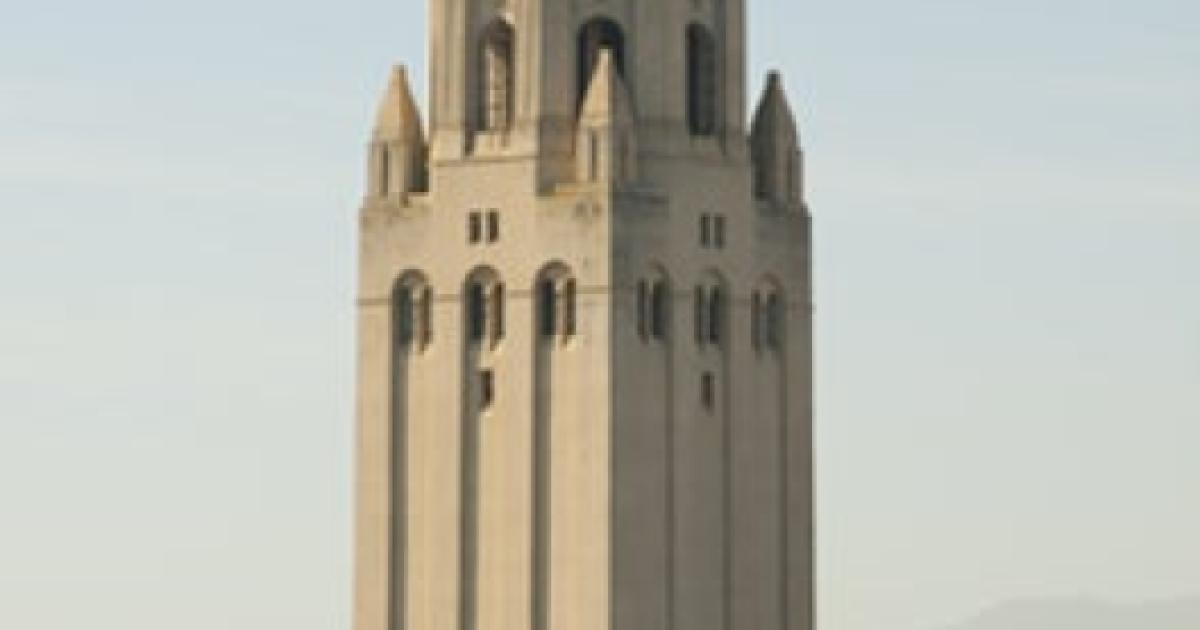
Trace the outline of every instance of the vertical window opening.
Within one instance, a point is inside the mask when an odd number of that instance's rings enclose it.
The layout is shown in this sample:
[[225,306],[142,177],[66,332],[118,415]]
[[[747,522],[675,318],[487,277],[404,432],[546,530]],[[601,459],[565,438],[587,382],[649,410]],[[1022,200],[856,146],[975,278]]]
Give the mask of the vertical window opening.
[[703,345],[706,340],[706,310],[704,290],[702,286],[696,286],[694,294],[694,330],[696,341],[699,345]]
[[380,197],[386,197],[390,195],[391,183],[391,154],[390,149],[386,146],[382,146],[380,150],[378,178],[378,188]]
[[589,181],[597,181],[599,178],[599,171],[600,151],[598,133],[594,130],[588,132],[588,173]]
[[686,37],[687,77],[687,119],[690,132],[697,136],[710,136],[715,134],[717,123],[717,65],[715,41],[708,29],[698,24],[693,24],[688,27]]
[[495,383],[494,372],[491,370],[481,370],[479,373],[479,385],[480,407],[485,410],[491,407],[495,399]]
[[538,303],[539,311],[538,326],[540,334],[544,337],[552,337],[555,333],[556,307],[555,293],[553,281],[549,279],[543,279],[538,286]]
[[483,285],[479,283],[472,283],[470,288],[468,302],[468,331],[470,340],[477,342],[483,339],[485,332],[485,291]]
[[704,213],[700,218],[700,242],[702,247],[708,247],[710,244],[710,216]]
[[773,294],[767,299],[766,312],[766,345],[772,349],[776,349],[780,347],[782,343],[782,331],[783,321],[782,305],[780,299],[777,294]]
[[762,300],[759,292],[755,291],[752,296],[750,321],[751,327],[751,336],[753,347],[757,349],[762,346],[761,327]]
[[662,281],[658,281],[654,285],[651,302],[651,335],[656,339],[662,340],[666,339],[668,335],[669,297],[668,289],[666,283]]
[[644,340],[648,334],[648,299],[649,301],[647,282],[644,280],[640,280],[637,285],[637,328],[639,336]]
[[479,243],[482,237],[482,232],[481,217],[479,212],[474,211],[469,214],[468,221],[468,243],[475,244]]
[[713,217],[713,245],[718,249],[723,249],[725,245],[725,217],[722,215],[717,215]]
[[712,289],[709,303],[708,322],[708,341],[715,345],[720,343],[722,339],[724,300],[720,287]]
[[712,410],[715,405],[715,381],[713,373],[705,371],[701,376],[700,393],[701,403],[706,410]]
[[492,339],[493,343],[497,342],[504,337],[504,332],[505,322],[504,315],[505,311],[504,298],[504,285],[501,283],[496,283],[491,290],[490,318]]
[[510,128],[513,116],[514,82],[514,43],[515,37],[512,27],[501,20],[496,20],[488,29],[484,37],[480,70],[481,126],[484,131],[504,131]]
[[500,221],[498,211],[492,210],[487,213],[487,239],[489,243],[494,243],[498,241],[500,237]]
[[397,291],[395,307],[397,343],[401,346],[407,346],[411,344],[414,338],[414,312],[412,291],[410,287],[404,286]]
[[573,337],[576,333],[576,283],[574,279],[567,279],[564,284],[563,291],[563,303],[562,307],[563,315],[563,334],[567,337]]

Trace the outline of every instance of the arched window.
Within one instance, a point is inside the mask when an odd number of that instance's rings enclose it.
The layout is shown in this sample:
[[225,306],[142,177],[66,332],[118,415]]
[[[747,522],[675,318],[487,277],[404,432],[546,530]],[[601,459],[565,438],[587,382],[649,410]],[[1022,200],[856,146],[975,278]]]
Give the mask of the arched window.
[[687,119],[690,132],[698,136],[710,136],[716,134],[719,91],[717,77],[717,54],[715,40],[708,28],[698,24],[693,24],[688,27],[686,35],[686,53]]
[[493,132],[508,130],[511,126],[514,110],[514,89],[515,67],[514,63],[515,35],[513,28],[505,21],[497,19],[485,30],[482,41],[479,74],[480,129]]
[[581,107],[588,87],[596,66],[599,60],[601,51],[606,49],[612,51],[613,59],[619,75],[624,76],[625,62],[624,35],[619,25],[608,18],[594,18],[581,27],[578,38],[577,81],[577,104]]
[[421,276],[414,273],[407,274],[396,284],[393,295],[394,342],[401,348],[415,347],[421,350],[431,342],[432,318],[432,292]]
[[553,339],[565,340],[576,334],[577,326],[577,284],[569,269],[560,263],[553,263],[539,273],[535,286],[535,305],[537,333],[540,338],[548,340]]
[[505,335],[505,287],[493,270],[484,268],[475,271],[470,275],[464,287],[465,300],[464,309],[465,331],[468,343],[496,345]]

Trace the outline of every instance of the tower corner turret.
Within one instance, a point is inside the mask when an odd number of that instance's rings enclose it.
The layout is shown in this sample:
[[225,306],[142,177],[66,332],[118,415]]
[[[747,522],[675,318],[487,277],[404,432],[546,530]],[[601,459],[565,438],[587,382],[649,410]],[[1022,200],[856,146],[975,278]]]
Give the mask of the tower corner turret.
[[777,72],[770,72],[767,78],[767,83],[753,119],[750,138],[751,151],[754,171],[754,191],[757,198],[783,208],[804,208],[803,155],[794,114],[786,95],[781,75]]
[[637,180],[637,150],[635,128],[635,116],[629,92],[617,68],[612,51],[605,48],[601,53],[585,94],[579,116],[576,141],[576,180],[580,183],[606,182],[615,185],[629,184]]
[[395,65],[391,72],[388,85],[378,109],[368,151],[367,200],[397,201],[403,204],[411,193],[425,192],[427,177],[427,147],[419,109],[412,95],[406,68],[402,65]]

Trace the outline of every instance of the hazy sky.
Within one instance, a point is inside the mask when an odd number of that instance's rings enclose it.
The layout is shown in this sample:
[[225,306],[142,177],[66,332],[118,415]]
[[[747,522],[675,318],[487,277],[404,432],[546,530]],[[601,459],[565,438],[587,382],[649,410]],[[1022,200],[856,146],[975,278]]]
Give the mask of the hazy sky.
[[[750,0],[754,94],[768,65],[783,69],[805,136],[816,233],[820,618],[827,630],[924,630],[1013,597],[1082,595],[1122,601],[1200,593],[1200,4],[1192,0],[856,0],[829,3]],[[210,0],[206,2],[43,0],[6,5],[0,24],[0,628],[127,630],[349,629],[354,238],[365,136],[390,64],[400,59],[423,69],[425,7],[419,0]]]

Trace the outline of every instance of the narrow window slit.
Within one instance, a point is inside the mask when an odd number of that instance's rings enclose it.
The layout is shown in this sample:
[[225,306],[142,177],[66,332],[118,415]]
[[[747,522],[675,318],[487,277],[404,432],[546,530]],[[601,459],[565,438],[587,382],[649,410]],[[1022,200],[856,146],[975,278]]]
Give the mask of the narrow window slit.
[[495,378],[493,370],[487,369],[479,371],[479,405],[482,410],[486,410],[493,406],[495,398]]
[[714,408],[716,395],[715,392],[715,378],[712,372],[706,371],[701,375],[700,392],[701,404],[705,409],[710,411]]

